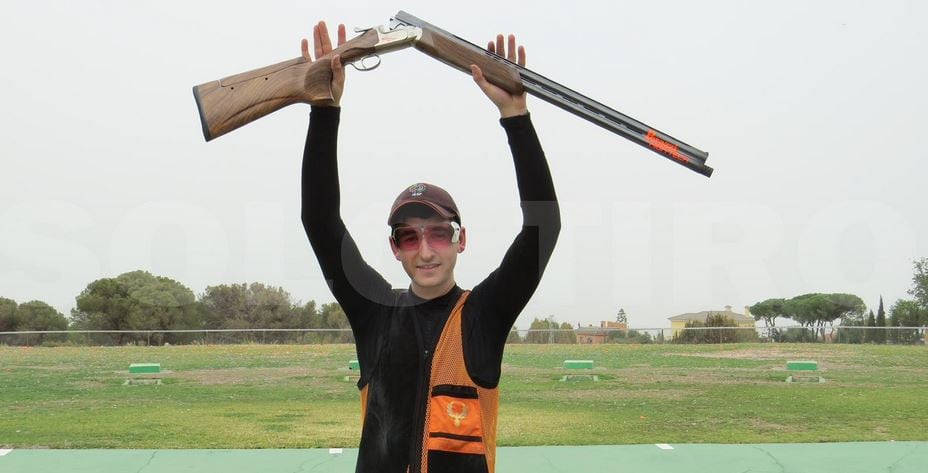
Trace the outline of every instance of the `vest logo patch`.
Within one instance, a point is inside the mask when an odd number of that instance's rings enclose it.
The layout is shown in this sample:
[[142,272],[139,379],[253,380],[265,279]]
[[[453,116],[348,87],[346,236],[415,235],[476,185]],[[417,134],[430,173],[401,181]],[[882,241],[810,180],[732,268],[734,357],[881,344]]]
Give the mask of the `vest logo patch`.
[[[481,417],[481,407],[477,398],[460,397],[440,394],[431,398],[426,428],[425,449],[432,451],[441,451],[482,455],[486,453]],[[461,388],[460,385],[453,388]]]
[[465,420],[468,414],[468,409],[466,404],[457,401],[453,401],[448,403],[446,411],[449,417],[453,419],[455,427],[461,427],[461,421]]
[[[452,438],[456,442],[469,442],[478,441],[483,437],[482,414],[479,399],[440,394],[431,398],[426,429],[427,435]],[[447,442],[447,439],[435,441]]]

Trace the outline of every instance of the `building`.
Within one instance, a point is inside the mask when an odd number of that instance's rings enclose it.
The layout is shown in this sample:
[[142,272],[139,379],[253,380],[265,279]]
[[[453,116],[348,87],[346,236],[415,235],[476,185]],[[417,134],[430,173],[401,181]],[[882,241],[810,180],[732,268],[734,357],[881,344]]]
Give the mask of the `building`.
[[586,327],[578,327],[575,332],[578,344],[600,344],[607,342],[609,333],[616,330],[627,330],[627,323],[614,322],[610,321],[601,321],[600,326],[596,327],[589,325]]
[[681,329],[685,328],[686,323],[692,321],[705,322],[709,315],[721,315],[730,319],[739,327],[755,327],[755,320],[750,313],[749,306],[744,306],[744,314],[740,314],[732,311],[732,306],[725,306],[724,310],[710,310],[692,313],[686,313],[667,318],[671,321],[671,327],[673,336],[677,335]]

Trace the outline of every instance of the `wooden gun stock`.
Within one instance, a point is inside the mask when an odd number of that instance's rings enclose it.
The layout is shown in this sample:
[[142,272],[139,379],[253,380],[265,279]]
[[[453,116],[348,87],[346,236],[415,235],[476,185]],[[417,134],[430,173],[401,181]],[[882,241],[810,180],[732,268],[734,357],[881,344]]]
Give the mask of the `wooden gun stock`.
[[377,31],[369,30],[363,34],[356,37],[314,62],[310,62],[301,57],[195,86],[193,92],[199,112],[204,136],[207,142],[293,103],[309,103],[317,105],[333,105],[331,86],[331,56],[340,53],[343,65],[361,59],[373,53],[378,40]]

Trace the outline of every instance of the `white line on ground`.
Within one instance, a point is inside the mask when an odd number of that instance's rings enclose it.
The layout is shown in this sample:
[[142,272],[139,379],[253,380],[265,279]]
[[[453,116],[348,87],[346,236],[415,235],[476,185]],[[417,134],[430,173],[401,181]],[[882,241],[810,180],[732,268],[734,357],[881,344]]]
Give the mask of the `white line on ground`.
[[673,448],[671,445],[667,444],[655,444],[657,447],[663,450],[673,450]]
[[4,456],[10,453],[14,449],[0,449],[0,457]]
[[330,454],[334,455],[343,453],[343,449],[341,448],[330,448],[329,451]]

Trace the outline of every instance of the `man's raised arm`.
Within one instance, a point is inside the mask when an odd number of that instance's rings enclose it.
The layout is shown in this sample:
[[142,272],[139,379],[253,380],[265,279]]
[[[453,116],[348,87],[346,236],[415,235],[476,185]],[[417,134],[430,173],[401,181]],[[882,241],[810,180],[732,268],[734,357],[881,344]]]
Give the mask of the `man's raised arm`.
[[[332,88],[336,106],[313,105],[304,153],[301,182],[302,196],[301,216],[304,228],[318,260],[323,273],[336,299],[345,311],[356,337],[363,338],[369,333],[367,318],[375,304],[386,302],[391,291],[390,285],[372,268],[362,258],[356,244],[345,227],[340,215],[340,194],[337,164],[337,137],[341,109],[337,106],[344,88],[344,70],[337,55],[332,60],[333,80]],[[314,26],[316,57],[321,57],[332,50],[324,22]],[[302,46],[304,57],[309,57],[308,43],[304,38]],[[340,24],[338,36],[340,42],[344,42],[344,26]]]
[[[475,81],[500,111],[500,122],[507,135],[514,162],[523,218],[522,228],[507,251],[499,267],[475,288],[465,307],[465,315],[463,328],[467,342],[465,348],[471,376],[484,387],[493,387],[497,383],[504,344],[512,325],[534,292],[553,251],[561,226],[559,208],[551,174],[543,151],[528,113],[524,94],[513,95],[491,84],[484,79],[479,68],[475,66],[471,68]],[[504,36],[500,35],[488,45],[488,50],[506,56],[511,61],[525,65],[525,48],[516,47],[515,36],[509,35],[507,49]]]

